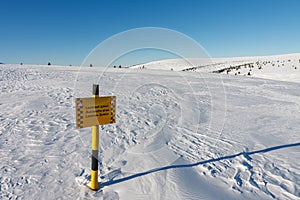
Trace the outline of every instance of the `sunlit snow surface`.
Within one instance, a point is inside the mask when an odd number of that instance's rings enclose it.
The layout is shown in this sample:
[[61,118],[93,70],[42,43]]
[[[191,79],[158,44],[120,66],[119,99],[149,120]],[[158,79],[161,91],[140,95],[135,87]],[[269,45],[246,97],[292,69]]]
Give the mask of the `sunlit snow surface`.
[[[289,56],[274,58],[274,62],[291,63],[281,67],[264,66],[264,71],[256,69],[252,76],[236,76],[232,74],[207,73],[213,68],[183,72],[170,63],[174,70],[164,70],[138,69],[118,69],[22,65],[0,65],[0,184],[0,199],[190,199],[299,199],[300,193],[300,69],[299,56],[293,55],[291,62]],[[96,193],[80,185],[76,179],[89,179],[91,156],[91,128],[75,129],[75,97],[91,97],[92,83],[100,83],[100,95],[117,95],[117,124],[100,127],[100,169],[99,179],[103,188]],[[231,63],[242,62],[231,59]],[[256,58],[262,62],[263,58]]]

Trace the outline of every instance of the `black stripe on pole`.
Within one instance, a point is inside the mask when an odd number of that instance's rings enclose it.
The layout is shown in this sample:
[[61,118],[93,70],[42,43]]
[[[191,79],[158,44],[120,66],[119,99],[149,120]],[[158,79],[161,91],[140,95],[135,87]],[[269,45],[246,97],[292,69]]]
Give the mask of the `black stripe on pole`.
[[99,97],[99,85],[97,84],[93,84],[93,95],[98,95]]
[[92,170],[98,170],[98,150],[92,150],[92,168],[91,166]]

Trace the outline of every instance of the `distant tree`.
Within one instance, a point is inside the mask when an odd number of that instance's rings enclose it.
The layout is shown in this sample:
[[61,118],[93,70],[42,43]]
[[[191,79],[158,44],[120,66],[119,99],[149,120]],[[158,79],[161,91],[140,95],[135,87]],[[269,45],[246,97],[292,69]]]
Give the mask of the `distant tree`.
[[247,75],[250,76],[251,74],[249,71]]
[[91,64],[88,66],[93,67],[93,65]]
[[48,66],[52,65],[50,64],[52,63],[48,62]]
[[121,64],[120,66],[119,64],[119,68],[122,68]]
[[22,61],[20,64],[21,65],[23,65]]
[[116,68],[116,65],[114,65],[114,68]]

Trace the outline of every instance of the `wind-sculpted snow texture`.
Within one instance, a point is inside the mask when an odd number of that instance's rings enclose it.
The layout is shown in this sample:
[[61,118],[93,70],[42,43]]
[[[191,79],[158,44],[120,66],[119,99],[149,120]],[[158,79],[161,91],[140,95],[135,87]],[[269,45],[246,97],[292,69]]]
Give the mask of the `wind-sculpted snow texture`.
[[[2,64],[0,68],[0,195],[0,199],[162,199],[299,199],[300,193],[300,92],[299,73],[293,73],[293,82],[281,80],[281,74],[275,77],[262,71],[257,71],[256,75],[267,79],[256,78],[252,76],[236,76],[224,73],[214,73],[168,70],[115,69],[48,66],[14,65]],[[79,184],[77,180],[89,178],[91,157],[91,128],[75,129],[75,97],[91,97],[92,83],[100,83],[100,95],[117,95],[117,123],[100,127],[100,172],[101,190],[95,192]],[[295,63],[296,70],[300,71],[300,64]]]

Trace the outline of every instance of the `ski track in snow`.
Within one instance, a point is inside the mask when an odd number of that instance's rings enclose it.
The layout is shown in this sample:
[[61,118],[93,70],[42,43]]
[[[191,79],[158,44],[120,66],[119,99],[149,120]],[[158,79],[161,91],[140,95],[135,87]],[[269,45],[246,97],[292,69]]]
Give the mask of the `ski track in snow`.
[[[300,104],[299,83],[237,76],[185,72],[126,69],[80,68],[76,67],[0,65],[0,141],[0,199],[177,199],[300,199],[300,169],[299,164]],[[75,130],[75,111],[74,104],[75,98],[91,96],[92,83],[100,83],[100,95],[117,95],[117,124],[100,126],[100,181],[104,186],[101,191],[94,192],[77,184],[76,178],[89,178],[90,169],[91,135],[90,128]]]

